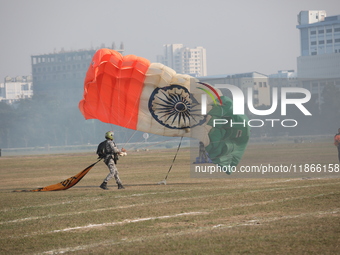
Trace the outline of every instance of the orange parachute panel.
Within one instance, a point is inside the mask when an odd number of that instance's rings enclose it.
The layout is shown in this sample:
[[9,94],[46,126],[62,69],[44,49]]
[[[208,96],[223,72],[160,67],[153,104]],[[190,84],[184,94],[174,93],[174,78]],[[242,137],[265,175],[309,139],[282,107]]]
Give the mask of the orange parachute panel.
[[116,51],[108,49],[100,49],[94,55],[90,66],[87,72],[84,83],[84,97],[79,104],[79,108],[86,119],[98,119],[103,122],[109,123],[129,128],[135,129],[138,121],[139,104],[140,98],[144,85],[145,75],[150,65],[149,60],[133,55],[123,56]]

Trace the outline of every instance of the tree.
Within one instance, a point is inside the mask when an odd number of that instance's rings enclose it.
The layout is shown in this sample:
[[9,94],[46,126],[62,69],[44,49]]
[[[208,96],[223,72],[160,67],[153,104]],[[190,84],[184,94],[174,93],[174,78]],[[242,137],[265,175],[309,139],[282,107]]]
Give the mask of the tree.
[[14,109],[10,106],[4,102],[0,101],[0,148],[9,148],[10,146],[11,141],[11,137],[10,133],[13,127],[14,121]]
[[340,126],[340,91],[339,87],[338,87],[333,84],[332,85],[328,85],[324,87],[322,94],[322,98],[323,98],[321,106],[321,122],[323,127],[326,132],[330,132],[331,133],[338,129]]

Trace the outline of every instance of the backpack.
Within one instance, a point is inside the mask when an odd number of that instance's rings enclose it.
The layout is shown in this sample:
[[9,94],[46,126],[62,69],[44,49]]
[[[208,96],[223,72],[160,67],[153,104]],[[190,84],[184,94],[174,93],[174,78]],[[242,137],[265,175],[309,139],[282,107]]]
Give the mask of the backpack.
[[106,158],[104,157],[107,155],[106,148],[106,144],[107,140],[106,140],[102,142],[98,145],[96,153],[98,155],[98,159]]
[[[102,142],[98,145],[96,153],[97,153],[98,157],[98,159],[100,159],[104,158],[109,154],[111,154],[107,152],[106,147],[107,140],[106,140]],[[119,158],[117,153],[113,153],[113,158],[116,165]]]

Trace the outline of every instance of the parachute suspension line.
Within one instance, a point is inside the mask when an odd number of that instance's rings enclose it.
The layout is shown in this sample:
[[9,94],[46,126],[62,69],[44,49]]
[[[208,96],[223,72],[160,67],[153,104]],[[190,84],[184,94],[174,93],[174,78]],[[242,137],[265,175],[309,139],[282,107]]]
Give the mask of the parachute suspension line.
[[126,144],[129,143],[129,142],[135,134],[137,131],[138,130],[134,130],[133,134],[131,135],[122,147],[125,147]]
[[170,172],[175,161],[179,150],[182,142],[183,136],[182,136],[180,141],[176,152],[170,167],[163,181],[162,181],[157,184],[162,184],[166,185],[166,182],[168,175]]

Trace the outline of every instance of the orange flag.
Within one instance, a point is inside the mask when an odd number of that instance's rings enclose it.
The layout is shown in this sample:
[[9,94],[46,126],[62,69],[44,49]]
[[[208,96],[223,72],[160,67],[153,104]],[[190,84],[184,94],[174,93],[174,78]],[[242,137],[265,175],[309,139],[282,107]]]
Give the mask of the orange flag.
[[98,161],[89,166],[77,174],[59,183],[36,189],[30,190],[15,190],[15,192],[26,192],[45,191],[50,191],[65,190],[70,188],[77,184],[92,168],[95,164],[96,164],[101,160],[98,160]]

